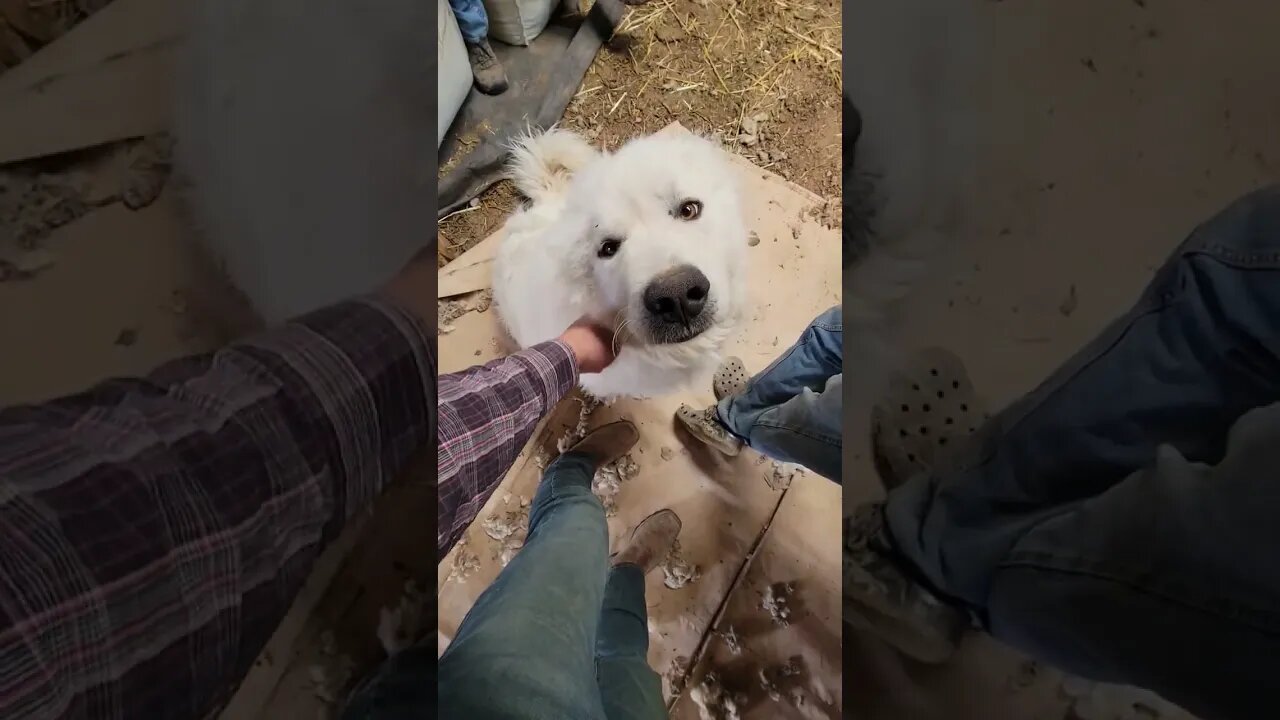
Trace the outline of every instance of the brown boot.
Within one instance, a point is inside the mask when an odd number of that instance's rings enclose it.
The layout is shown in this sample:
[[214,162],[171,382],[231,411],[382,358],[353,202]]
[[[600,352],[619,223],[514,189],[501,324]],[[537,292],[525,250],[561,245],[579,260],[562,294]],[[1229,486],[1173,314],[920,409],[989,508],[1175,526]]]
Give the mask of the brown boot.
[[603,425],[592,430],[572,446],[565,450],[565,454],[570,453],[588,456],[598,468],[622,457],[638,442],[639,436],[638,431],[632,422],[624,420]]
[[667,556],[676,540],[682,526],[681,520],[675,512],[669,509],[663,509],[652,514],[637,525],[631,536],[611,559],[611,566],[626,564],[634,564],[647,573],[659,565]]
[[492,47],[487,40],[483,40],[478,43],[467,43],[468,56],[473,72],[474,83],[480,92],[490,95],[500,95],[508,89],[508,82],[505,72]]

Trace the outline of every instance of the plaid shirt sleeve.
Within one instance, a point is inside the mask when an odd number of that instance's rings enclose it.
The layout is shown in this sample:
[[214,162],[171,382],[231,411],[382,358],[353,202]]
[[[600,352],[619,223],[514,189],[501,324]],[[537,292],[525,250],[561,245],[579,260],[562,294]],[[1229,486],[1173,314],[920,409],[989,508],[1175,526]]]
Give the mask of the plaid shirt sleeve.
[[81,394],[38,405],[0,409],[0,718],[203,718],[223,706],[293,601],[321,548],[373,499],[433,433],[436,366],[427,330],[415,317],[377,299],[359,299],[336,305],[208,355],[178,360],[141,379],[111,380]]
[[543,343],[498,360],[457,373],[439,377],[438,462],[438,561],[452,548],[500,482],[532,434],[540,419],[573,388],[579,378],[575,356],[563,342]]

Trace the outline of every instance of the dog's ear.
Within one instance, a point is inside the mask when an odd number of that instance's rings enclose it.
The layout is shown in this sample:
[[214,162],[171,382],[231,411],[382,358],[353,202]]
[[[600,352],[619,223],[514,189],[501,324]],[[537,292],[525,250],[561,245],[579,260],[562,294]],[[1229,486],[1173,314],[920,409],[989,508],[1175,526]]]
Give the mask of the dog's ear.
[[508,175],[521,193],[535,203],[559,196],[566,192],[572,176],[601,155],[578,134],[555,127],[543,133],[530,132],[513,138],[508,142],[511,158],[508,165]]

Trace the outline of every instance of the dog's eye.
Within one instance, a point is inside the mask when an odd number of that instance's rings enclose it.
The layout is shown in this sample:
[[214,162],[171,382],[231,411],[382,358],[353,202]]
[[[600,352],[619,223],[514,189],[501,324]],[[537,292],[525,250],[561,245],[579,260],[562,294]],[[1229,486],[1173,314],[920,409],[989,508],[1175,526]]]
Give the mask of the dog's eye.
[[703,207],[700,201],[691,199],[682,202],[677,211],[677,216],[682,220],[689,221],[696,220],[700,215]]
[[609,258],[614,256],[620,248],[622,241],[614,238],[608,238],[600,246],[597,253],[599,258]]

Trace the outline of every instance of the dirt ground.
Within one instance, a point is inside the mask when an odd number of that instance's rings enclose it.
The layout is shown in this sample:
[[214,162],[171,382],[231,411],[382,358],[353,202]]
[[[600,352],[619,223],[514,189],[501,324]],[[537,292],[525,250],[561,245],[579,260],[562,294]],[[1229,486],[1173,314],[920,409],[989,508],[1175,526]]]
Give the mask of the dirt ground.
[[[657,0],[628,12],[611,42],[604,47],[588,70],[561,123],[606,149],[616,148],[628,138],[655,132],[675,120],[694,132],[718,139],[723,146],[827,199],[830,217],[838,224],[840,196],[841,106],[840,4],[831,0],[800,2],[792,0]],[[519,200],[510,183],[502,181],[480,196],[477,202],[440,222],[440,266],[497,230]]]

